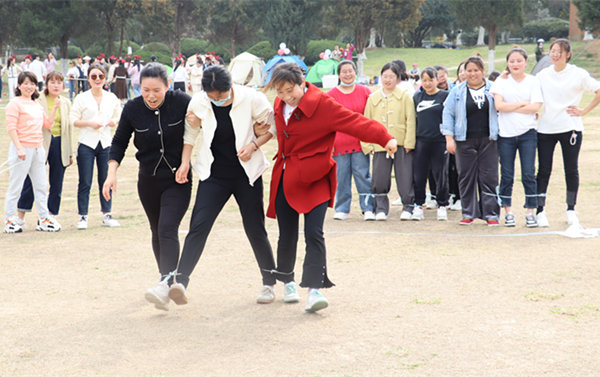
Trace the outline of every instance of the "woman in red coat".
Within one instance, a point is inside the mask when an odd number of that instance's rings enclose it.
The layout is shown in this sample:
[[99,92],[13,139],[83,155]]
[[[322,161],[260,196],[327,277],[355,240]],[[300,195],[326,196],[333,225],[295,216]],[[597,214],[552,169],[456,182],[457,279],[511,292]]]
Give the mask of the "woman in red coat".
[[[284,302],[297,302],[299,298],[294,280],[299,214],[305,214],[304,228],[306,248],[301,286],[309,289],[305,311],[313,312],[328,307],[328,302],[318,289],[334,286],[327,276],[325,243],[323,233],[323,225],[327,207],[333,207],[336,185],[336,167],[331,155],[337,130],[366,141],[381,144],[392,156],[397,148],[397,142],[382,125],[346,108],[311,84],[305,81],[301,70],[295,63],[283,63],[275,69],[267,89],[274,89],[278,92],[274,105],[276,125],[269,130],[278,140],[278,149],[270,187],[270,201],[266,216],[278,219],[279,233],[277,256],[277,277],[285,283]],[[260,126],[255,131],[261,133]]]

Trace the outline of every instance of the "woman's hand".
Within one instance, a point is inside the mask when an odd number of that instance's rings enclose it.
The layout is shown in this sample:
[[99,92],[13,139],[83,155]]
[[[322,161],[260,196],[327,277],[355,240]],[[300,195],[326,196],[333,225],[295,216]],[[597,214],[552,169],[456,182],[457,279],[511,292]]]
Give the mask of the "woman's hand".
[[412,148],[405,148],[405,153],[407,154],[413,150]]
[[188,182],[189,165],[189,161],[182,161],[179,167],[176,172],[175,179],[176,183],[183,184]]
[[56,110],[60,108],[61,102],[60,96],[57,96],[54,101],[53,109]]
[[115,127],[116,125],[116,123],[112,120],[111,120],[105,125],[108,127]]
[[396,152],[398,147],[396,139],[390,139],[384,147],[390,157],[394,157],[394,155]]
[[88,126],[94,129],[99,129],[103,127],[104,127],[104,125],[96,121],[90,121]]
[[202,123],[200,118],[196,116],[196,114],[191,111],[186,114],[186,119],[189,125],[193,128],[200,128],[202,127]]
[[264,135],[269,132],[270,126],[267,122],[257,122],[255,123],[254,124],[254,132],[257,137]]
[[446,148],[449,153],[454,155],[456,152],[456,143],[454,139],[452,138],[448,138],[447,136],[446,141]]
[[21,148],[17,148],[17,152],[18,158],[24,161],[25,159],[26,161],[26,153],[24,149],[25,148],[19,147]]
[[253,142],[252,142],[241,148],[239,152],[238,151],[237,156],[241,161],[245,162],[249,161],[253,153],[258,150],[258,146]]
[[111,199],[111,189],[115,194],[117,191],[117,183],[116,174],[108,174],[106,179],[103,185],[102,192],[103,196],[105,200],[110,201]]
[[65,166],[65,168],[70,167],[73,163],[73,156],[69,156],[69,162],[67,166]]
[[567,109],[567,113],[572,116],[576,116],[580,117],[584,115],[585,115],[583,110],[576,106],[568,106]]

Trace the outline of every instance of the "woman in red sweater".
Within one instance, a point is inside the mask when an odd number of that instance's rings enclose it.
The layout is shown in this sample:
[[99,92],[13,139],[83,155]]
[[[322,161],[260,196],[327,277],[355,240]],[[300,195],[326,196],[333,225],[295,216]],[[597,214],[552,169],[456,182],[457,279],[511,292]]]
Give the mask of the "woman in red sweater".
[[[275,69],[267,89],[274,89],[278,92],[274,105],[276,126],[268,130],[278,138],[278,150],[272,176],[267,216],[278,220],[279,236],[277,254],[277,278],[286,283],[285,295],[297,294],[294,280],[299,214],[304,214],[304,229],[306,248],[301,286],[309,289],[305,311],[312,312],[328,307],[328,301],[318,290],[334,286],[327,276],[325,243],[323,235],[323,225],[327,207],[332,207],[336,189],[336,163],[331,159],[336,132],[340,131],[365,141],[381,144],[392,156],[397,148],[397,142],[382,125],[346,108],[311,84],[305,81],[301,70],[295,63],[283,63]],[[255,132],[264,133],[258,126]]]

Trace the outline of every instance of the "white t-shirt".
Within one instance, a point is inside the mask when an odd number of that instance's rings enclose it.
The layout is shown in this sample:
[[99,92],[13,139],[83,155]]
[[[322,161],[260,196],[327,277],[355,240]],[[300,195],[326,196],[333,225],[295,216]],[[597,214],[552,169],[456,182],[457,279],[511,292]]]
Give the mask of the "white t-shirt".
[[600,81],[593,79],[587,71],[572,64],[567,64],[566,68],[559,72],[555,70],[554,65],[546,68],[539,72],[537,76],[540,82],[544,101],[544,109],[538,127],[538,132],[548,134],[553,134],[574,131],[583,131],[583,126],[582,117],[572,116],[567,113],[567,106],[578,106],[585,91],[595,92],[600,89]]
[[[515,102],[528,101],[531,103],[543,103],[543,98],[540,83],[537,77],[530,75],[526,75],[522,82],[517,82],[511,75],[506,79],[498,78],[493,84],[490,90],[491,94],[498,94],[502,96],[505,102]],[[531,129],[535,129],[537,124],[536,120],[535,113],[527,114],[516,112],[510,112],[498,111],[499,135],[502,137],[513,137],[521,135],[525,133]]]

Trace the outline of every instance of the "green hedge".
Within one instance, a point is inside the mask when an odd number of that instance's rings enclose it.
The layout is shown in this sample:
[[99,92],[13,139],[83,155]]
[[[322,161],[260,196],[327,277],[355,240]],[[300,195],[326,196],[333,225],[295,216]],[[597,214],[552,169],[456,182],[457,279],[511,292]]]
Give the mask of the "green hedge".
[[158,61],[163,64],[165,65],[172,66],[172,62],[171,55],[170,53],[166,54],[159,52],[155,51],[151,51],[147,49],[139,49],[141,50],[134,51],[133,54],[136,55],[140,56],[145,63],[146,63],[150,62],[150,58],[153,54],[154,55],[156,56]]
[[269,41],[261,41],[247,49],[246,52],[250,53],[267,61],[273,57],[277,52],[271,45]]
[[181,41],[181,50],[183,55],[188,57],[196,54],[197,53],[204,54],[207,50],[209,43],[207,41],[194,38],[183,38]]
[[83,51],[78,47],[73,45],[69,45],[67,55],[68,59],[75,59],[79,56],[83,56]]
[[161,42],[152,42],[148,43],[143,46],[143,50],[148,51],[152,51],[156,53],[166,54],[167,55],[171,55],[171,51],[169,47],[165,44]]
[[307,65],[312,65],[320,59],[320,53],[325,51],[327,49],[333,50],[336,44],[341,47],[346,45],[341,42],[333,40],[315,40],[308,43],[306,55],[304,60]]
[[524,25],[519,34],[527,38],[535,39],[542,38],[548,41],[552,38],[567,38],[569,31],[569,23],[568,21],[556,18],[546,18],[540,20],[529,22]]

